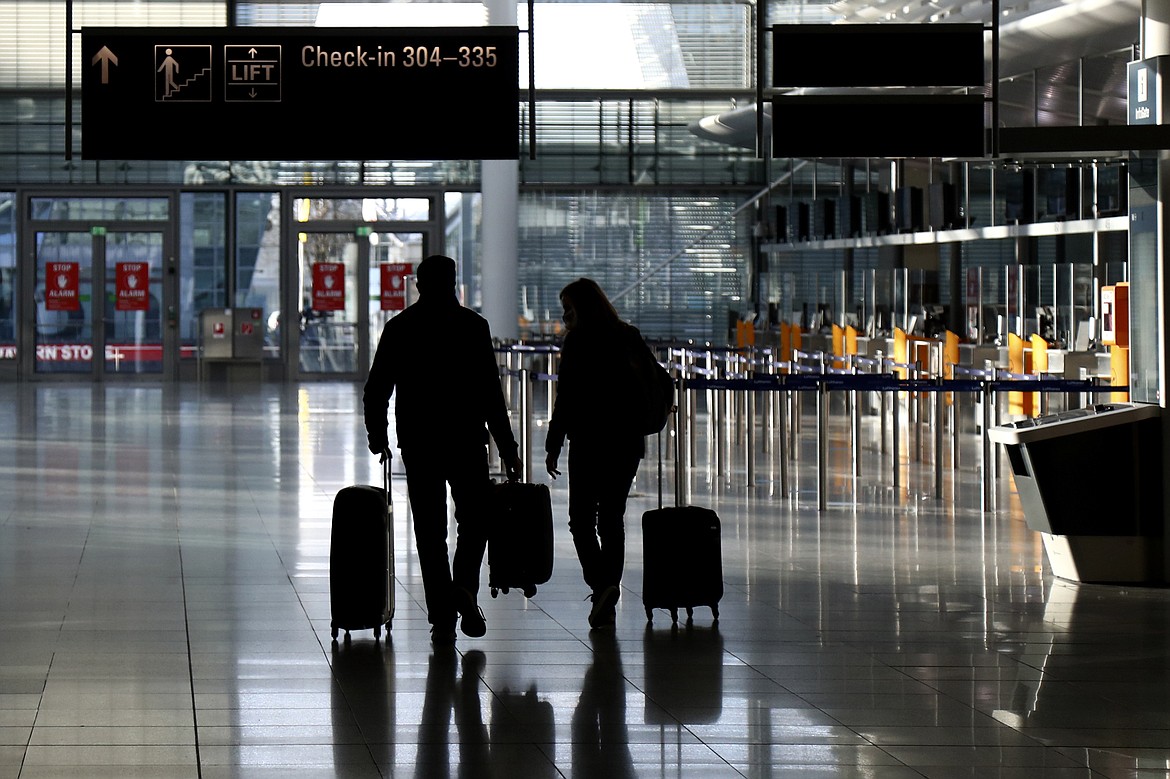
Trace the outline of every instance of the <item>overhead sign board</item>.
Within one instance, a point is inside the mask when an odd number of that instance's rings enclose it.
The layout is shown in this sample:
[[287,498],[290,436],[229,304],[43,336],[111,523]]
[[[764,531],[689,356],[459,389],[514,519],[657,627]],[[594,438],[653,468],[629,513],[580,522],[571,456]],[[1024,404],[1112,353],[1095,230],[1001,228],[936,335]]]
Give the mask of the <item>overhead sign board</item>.
[[1154,125],[1163,124],[1162,97],[1162,73],[1170,70],[1170,57],[1160,56],[1144,60],[1128,62],[1127,67],[1128,93],[1128,125]]
[[978,86],[985,84],[985,31],[983,25],[963,23],[896,24],[781,24],[773,26],[773,87]]
[[909,95],[889,96],[855,95],[784,95],[772,100],[773,134],[773,152],[776,157],[819,157],[842,158],[886,157],[982,157],[985,145],[984,100],[981,95]]
[[87,28],[82,31],[82,157],[88,159],[207,160],[517,159],[519,150],[518,27],[509,26],[369,29],[335,28]]

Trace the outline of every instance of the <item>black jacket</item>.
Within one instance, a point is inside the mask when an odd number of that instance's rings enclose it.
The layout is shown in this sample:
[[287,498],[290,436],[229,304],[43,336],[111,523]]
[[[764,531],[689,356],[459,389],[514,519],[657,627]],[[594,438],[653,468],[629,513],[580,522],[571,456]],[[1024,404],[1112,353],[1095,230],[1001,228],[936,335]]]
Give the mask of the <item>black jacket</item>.
[[636,379],[630,372],[628,354],[635,350],[651,351],[636,327],[622,322],[618,328],[584,327],[569,331],[563,342],[557,376],[556,397],[546,439],[546,451],[559,454],[566,439],[591,449],[624,452],[636,451],[639,456],[644,456],[645,437],[637,432],[631,432],[634,426],[630,420],[630,382]]
[[486,443],[489,429],[502,455],[514,455],[518,449],[509,421],[488,324],[482,316],[460,305],[454,295],[432,299],[426,295],[389,320],[383,329],[364,390],[365,423],[371,442],[386,440],[388,402],[393,392],[396,397],[396,430],[399,449],[426,445],[443,447],[451,444]]

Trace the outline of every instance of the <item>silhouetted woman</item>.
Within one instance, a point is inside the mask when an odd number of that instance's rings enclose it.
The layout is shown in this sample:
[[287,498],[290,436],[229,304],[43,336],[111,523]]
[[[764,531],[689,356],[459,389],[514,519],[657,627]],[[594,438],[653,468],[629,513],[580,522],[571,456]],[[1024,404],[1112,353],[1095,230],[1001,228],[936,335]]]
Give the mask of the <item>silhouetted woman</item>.
[[630,418],[630,353],[634,350],[650,351],[637,328],[622,321],[617,312],[597,283],[585,277],[568,284],[560,293],[567,333],[561,349],[556,398],[546,438],[546,468],[552,477],[559,475],[557,464],[564,441],[568,438],[569,524],[585,582],[592,589],[589,623],[593,629],[614,626],[624,564],[626,501],[644,451],[644,438]]

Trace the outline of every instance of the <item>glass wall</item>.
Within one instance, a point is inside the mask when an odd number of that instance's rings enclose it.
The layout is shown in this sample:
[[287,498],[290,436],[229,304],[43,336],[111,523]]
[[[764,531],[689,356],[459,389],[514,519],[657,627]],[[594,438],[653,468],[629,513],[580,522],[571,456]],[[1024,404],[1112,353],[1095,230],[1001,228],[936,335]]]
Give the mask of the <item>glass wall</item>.
[[17,266],[16,231],[16,201],[15,194],[10,192],[0,192],[0,360],[5,361],[15,360],[16,355],[15,330],[16,306],[16,270]]
[[227,192],[200,192],[181,194],[179,205],[180,212],[179,255],[180,354],[182,359],[195,359],[199,344],[199,313],[205,309],[227,307],[226,260],[226,214]]
[[235,205],[236,251],[231,296],[235,307],[257,308],[262,310],[261,318],[265,325],[265,356],[276,357],[280,354],[281,297],[280,292],[280,252],[281,198],[277,192],[241,192],[236,194]]
[[729,322],[751,305],[748,298],[750,228],[747,215],[732,216],[736,203],[697,195],[606,196],[586,193],[533,195],[521,197],[520,253],[519,276],[523,320],[530,336],[558,335],[560,326],[559,290],[582,275],[595,279],[609,295],[623,317],[640,328],[645,336],[665,339],[684,338],[725,342]]

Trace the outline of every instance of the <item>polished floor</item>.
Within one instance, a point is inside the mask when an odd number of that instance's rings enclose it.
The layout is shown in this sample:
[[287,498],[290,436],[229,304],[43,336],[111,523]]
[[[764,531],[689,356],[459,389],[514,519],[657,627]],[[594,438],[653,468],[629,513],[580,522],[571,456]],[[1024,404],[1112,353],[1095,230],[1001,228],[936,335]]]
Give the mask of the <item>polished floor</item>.
[[[812,456],[792,465],[788,495],[776,487],[775,454],[761,453],[750,480],[733,462],[717,476],[697,457],[693,501],[719,510],[726,586],[717,625],[703,607],[675,627],[661,610],[648,625],[642,602],[641,512],[657,504],[655,457],[647,460],[629,505],[627,568],[615,631],[589,632],[588,603],[565,524],[565,480],[553,484],[556,537],[554,578],[531,599],[509,592],[481,597],[489,628],[483,639],[460,637],[453,653],[435,652],[429,641],[402,474],[394,475],[397,610],[389,636],[361,632],[334,647],[329,628],[328,551],[332,496],[346,484],[380,482],[376,461],[365,450],[358,388],[349,384],[160,386],[41,383],[0,385],[0,777],[501,777],[863,777],[877,779],[976,777],[1170,777],[1170,592],[1160,588],[1078,585],[1051,577],[1038,536],[1026,527],[1006,476],[995,484],[995,509],[984,511],[975,469],[947,470],[941,500],[930,468],[908,456],[896,486],[883,466],[852,476],[847,455],[830,451],[825,508],[820,510]],[[864,459],[880,463],[876,446]]]

